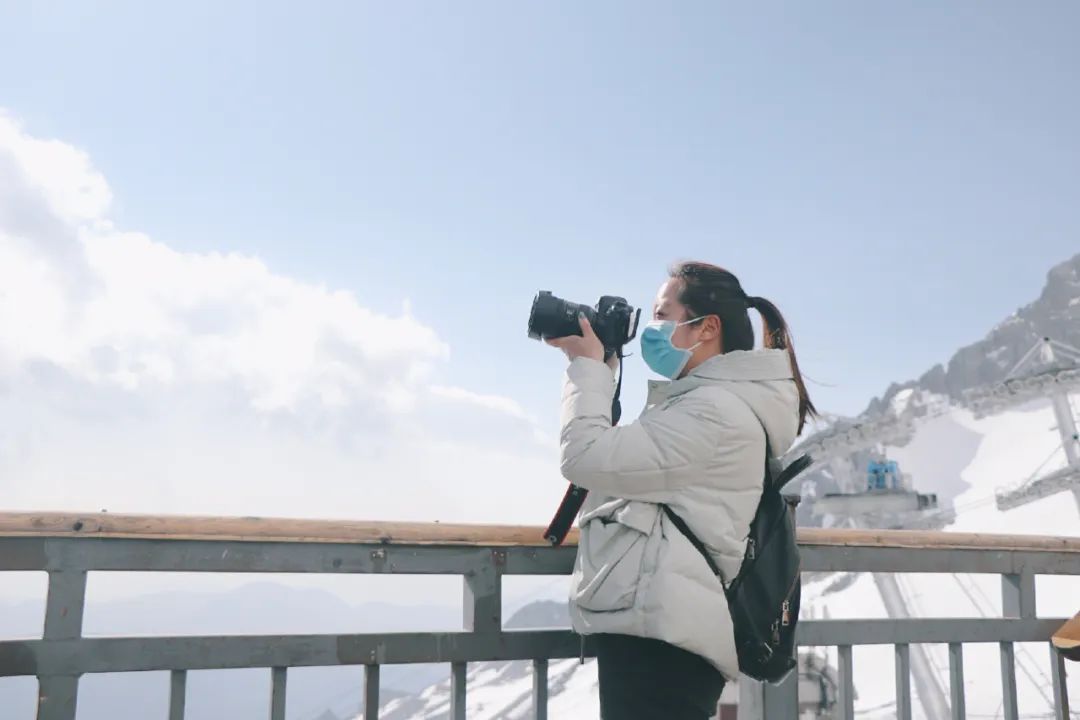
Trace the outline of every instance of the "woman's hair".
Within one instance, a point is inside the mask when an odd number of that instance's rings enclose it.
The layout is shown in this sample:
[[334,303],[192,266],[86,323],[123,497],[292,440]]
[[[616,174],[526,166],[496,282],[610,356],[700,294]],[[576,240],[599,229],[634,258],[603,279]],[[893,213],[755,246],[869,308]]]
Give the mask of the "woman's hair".
[[718,266],[699,262],[683,262],[671,267],[670,277],[681,281],[682,285],[679,300],[688,310],[688,320],[714,314],[720,318],[722,327],[721,352],[736,350],[752,350],[754,346],[753,330],[748,311],[750,307],[760,312],[763,323],[763,344],[765,348],[786,349],[799,395],[799,433],[803,428],[808,416],[817,416],[817,411],[811,400],[799,369],[788,325],[776,306],[765,298],[747,296],[735,275]]

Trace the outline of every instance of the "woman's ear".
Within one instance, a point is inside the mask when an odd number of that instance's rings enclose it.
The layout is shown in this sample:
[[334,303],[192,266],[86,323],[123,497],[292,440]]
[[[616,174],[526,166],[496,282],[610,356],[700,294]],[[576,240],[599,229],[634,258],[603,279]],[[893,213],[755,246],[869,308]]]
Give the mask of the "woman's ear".
[[718,316],[714,315],[708,315],[702,322],[702,328],[703,332],[702,341],[710,341],[720,338],[722,331],[722,323]]

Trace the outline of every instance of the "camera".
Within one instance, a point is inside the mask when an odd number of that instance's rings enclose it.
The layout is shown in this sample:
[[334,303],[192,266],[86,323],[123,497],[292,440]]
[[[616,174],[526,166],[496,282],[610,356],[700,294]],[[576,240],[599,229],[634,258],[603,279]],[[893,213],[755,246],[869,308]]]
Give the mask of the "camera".
[[633,308],[624,298],[613,296],[604,296],[592,307],[558,298],[548,291],[540,291],[534,299],[528,321],[528,336],[533,339],[551,339],[582,334],[578,316],[583,313],[604,346],[606,358],[616,354],[622,347],[636,336],[641,310]]

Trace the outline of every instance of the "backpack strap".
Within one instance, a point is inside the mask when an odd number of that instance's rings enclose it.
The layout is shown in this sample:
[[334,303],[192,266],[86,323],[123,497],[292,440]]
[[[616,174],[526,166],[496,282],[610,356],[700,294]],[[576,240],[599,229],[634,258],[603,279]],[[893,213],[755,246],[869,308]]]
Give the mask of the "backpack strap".
[[721,571],[702,541],[693,533],[683,519],[678,515],[666,504],[660,504],[663,510],[667,516],[678,529],[691,543],[694,547],[703,557],[714,575],[721,576]]
[[[765,460],[764,477],[762,493],[771,492],[780,492],[786,484],[812,464],[810,455],[802,455],[784,468],[779,458],[775,458],[772,454],[767,430],[759,415],[749,403],[743,400],[758,420],[765,434]],[[701,554],[714,574],[722,577],[722,573],[703,542],[691,530],[684,520],[667,505],[662,503],[660,507],[675,526],[691,543],[696,550]]]
[[[685,521],[666,504],[661,502],[660,507],[675,526],[691,543],[696,550],[702,555],[713,574],[722,577],[722,572],[703,542],[691,530]],[[768,491],[774,487],[773,479],[774,475],[773,467],[776,462],[772,455],[767,430],[755,411],[754,414],[759,422],[765,435],[765,453],[763,493]],[[743,401],[752,411],[750,404]]]

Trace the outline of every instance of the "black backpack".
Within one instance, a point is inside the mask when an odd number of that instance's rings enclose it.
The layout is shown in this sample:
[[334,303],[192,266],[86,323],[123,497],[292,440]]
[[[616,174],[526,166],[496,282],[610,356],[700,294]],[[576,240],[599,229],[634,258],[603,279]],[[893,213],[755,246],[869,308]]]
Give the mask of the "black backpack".
[[[798,498],[790,499],[781,494],[782,488],[811,464],[810,456],[802,455],[780,472],[766,442],[766,456],[763,493],[750,528],[746,553],[739,571],[726,590],[733,626],[740,673],[757,680],[778,684],[796,665],[795,631],[799,613],[801,592],[800,561],[793,507]],[[703,544],[680,517],[668,505],[662,505],[664,512],[702,555],[713,572],[719,576],[720,570]]]

